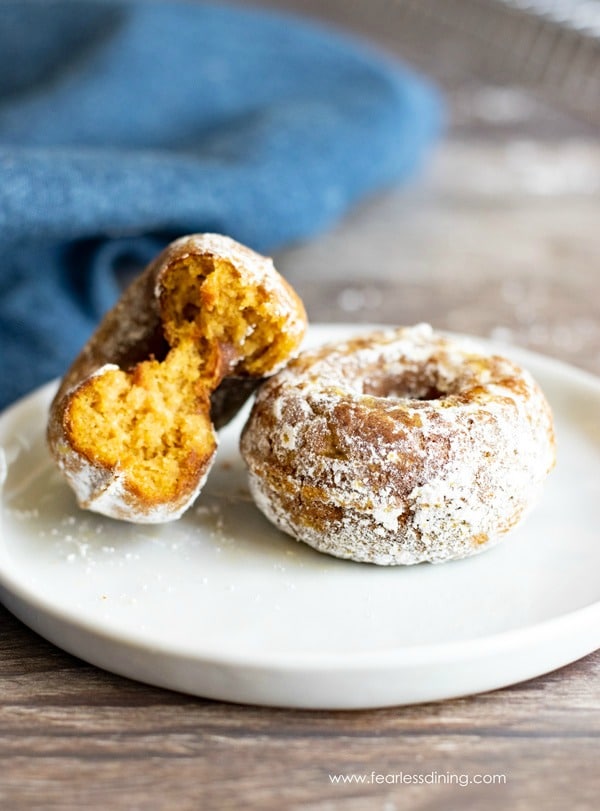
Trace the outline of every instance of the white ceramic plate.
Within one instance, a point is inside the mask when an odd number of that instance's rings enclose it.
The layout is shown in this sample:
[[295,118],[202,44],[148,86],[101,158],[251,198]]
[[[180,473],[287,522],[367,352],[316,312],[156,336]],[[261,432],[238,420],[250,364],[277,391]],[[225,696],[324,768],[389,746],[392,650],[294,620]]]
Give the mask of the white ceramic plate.
[[[500,347],[535,374],[555,409],[560,462],[548,481],[543,500],[525,523],[500,545],[474,558],[449,564],[383,568],[343,561],[322,555],[275,530],[250,502],[237,444],[244,413],[222,433],[218,459],[199,502],[177,523],[151,527],[128,525],[78,510],[72,493],[51,464],[44,440],[47,407],[55,386],[45,386],[10,409],[0,418],[0,442],[5,460],[5,479],[1,497],[0,596],[7,607],[34,630],[64,649],[103,668],[148,683],[211,698],[288,707],[363,708],[437,700],[502,687],[558,668],[600,647],[600,381],[576,369],[509,347]],[[348,336],[358,328],[313,327],[310,343]]]

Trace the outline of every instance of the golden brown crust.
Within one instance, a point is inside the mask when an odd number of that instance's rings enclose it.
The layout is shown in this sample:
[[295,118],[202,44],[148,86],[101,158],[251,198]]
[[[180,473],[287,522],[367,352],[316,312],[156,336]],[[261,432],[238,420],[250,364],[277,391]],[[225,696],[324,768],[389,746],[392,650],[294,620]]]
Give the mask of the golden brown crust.
[[186,236],[169,245],[130,285],[68,370],[51,405],[48,427],[49,449],[84,507],[115,517],[144,523],[175,519],[194,500],[212,464],[217,444],[215,430],[231,418],[260,381],[280,368],[298,348],[307,325],[302,301],[275,270],[270,260],[224,236],[210,234]]

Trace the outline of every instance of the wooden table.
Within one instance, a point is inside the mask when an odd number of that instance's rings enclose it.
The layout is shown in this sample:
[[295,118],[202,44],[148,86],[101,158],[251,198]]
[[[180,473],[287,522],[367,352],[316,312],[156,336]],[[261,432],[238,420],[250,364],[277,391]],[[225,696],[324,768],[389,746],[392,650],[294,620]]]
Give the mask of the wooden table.
[[[292,711],[220,704],[152,688],[100,671],[58,650],[1,610],[0,665],[0,807],[7,809],[276,809],[329,810],[396,809],[592,809],[598,807],[600,736],[600,652],[546,676],[496,692],[429,705],[356,712]],[[411,188],[391,192],[363,204],[330,233],[275,258],[304,297],[312,320],[406,323],[428,320],[436,326],[508,340],[557,356],[600,375],[600,235],[597,194],[600,184],[600,149],[587,143],[489,145],[449,141],[439,152],[425,177]],[[505,784],[387,783],[399,772],[423,775],[505,775]],[[367,775],[371,783],[332,782],[330,775]]]

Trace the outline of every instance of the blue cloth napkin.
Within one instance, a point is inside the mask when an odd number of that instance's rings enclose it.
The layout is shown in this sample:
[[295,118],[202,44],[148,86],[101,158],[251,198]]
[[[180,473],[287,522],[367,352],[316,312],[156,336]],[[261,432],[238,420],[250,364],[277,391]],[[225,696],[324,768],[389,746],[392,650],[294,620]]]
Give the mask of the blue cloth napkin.
[[441,104],[436,91],[423,79],[351,38],[286,15],[219,5],[123,2],[15,2],[2,3],[0,22],[0,407],[53,376],[61,375],[119,292],[122,273],[140,268],[170,240],[187,232],[222,231],[262,252],[314,235],[341,216],[361,195],[406,178],[417,167],[439,131]]

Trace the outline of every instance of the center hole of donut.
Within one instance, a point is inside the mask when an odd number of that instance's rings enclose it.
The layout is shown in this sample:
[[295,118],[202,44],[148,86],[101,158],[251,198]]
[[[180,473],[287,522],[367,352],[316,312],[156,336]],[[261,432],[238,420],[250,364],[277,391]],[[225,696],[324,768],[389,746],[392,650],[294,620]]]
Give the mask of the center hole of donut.
[[363,386],[363,393],[368,395],[385,398],[394,399],[408,399],[424,401],[429,401],[441,399],[446,396],[445,392],[441,390],[434,384],[430,381],[414,379],[401,379],[390,378],[379,380],[366,380]]

